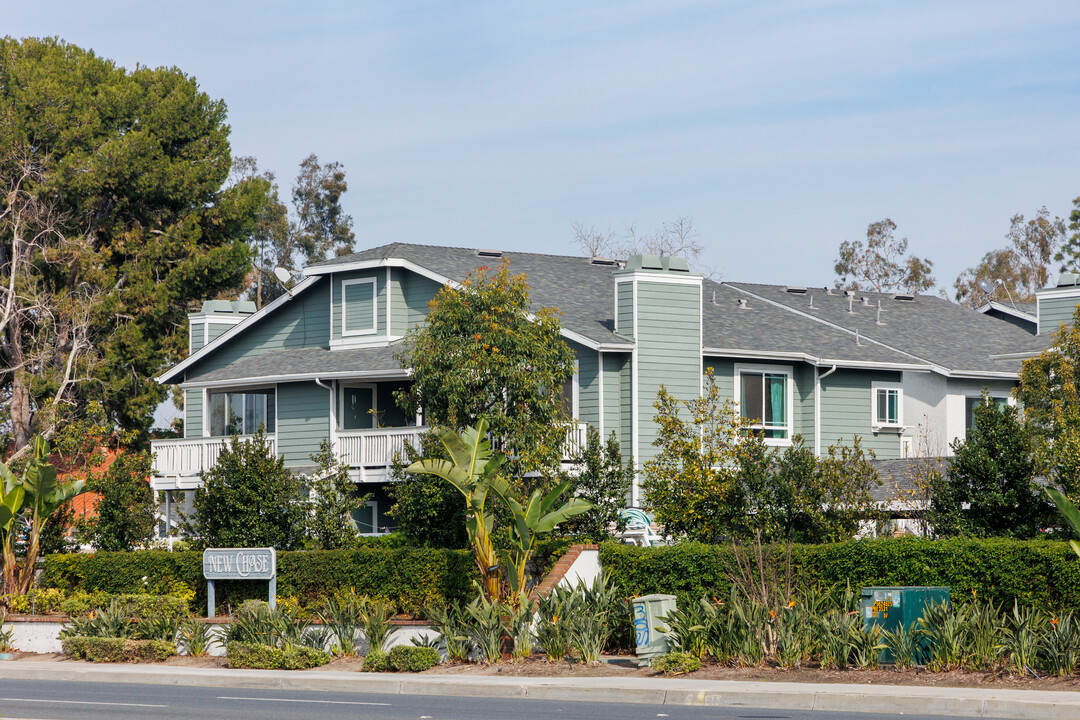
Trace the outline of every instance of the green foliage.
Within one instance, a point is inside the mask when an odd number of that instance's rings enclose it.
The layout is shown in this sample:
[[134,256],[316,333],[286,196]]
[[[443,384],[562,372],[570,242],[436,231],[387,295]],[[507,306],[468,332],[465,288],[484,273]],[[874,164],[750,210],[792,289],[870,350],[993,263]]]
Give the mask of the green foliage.
[[[1080,511],[1059,491],[1053,488],[1047,487],[1046,491],[1048,495],[1075,534],[1080,536]],[[1080,556],[1080,544],[1074,539],[1070,539],[1068,542],[1075,552]]]
[[431,302],[425,323],[407,333],[398,359],[402,367],[412,368],[413,383],[399,393],[398,402],[411,414],[422,408],[431,424],[461,430],[485,418],[508,457],[508,476],[521,479],[529,471],[546,471],[549,477],[560,468],[562,447],[570,418],[566,414],[561,393],[562,384],[573,375],[574,354],[562,339],[557,309],[531,307],[526,277],[512,275],[505,261],[495,273],[483,268],[465,278],[458,288],[443,287]]
[[389,661],[387,653],[381,650],[373,649],[368,652],[364,657],[362,668],[362,672],[387,672],[389,669]]
[[187,617],[180,625],[177,637],[179,646],[187,656],[198,657],[206,655],[211,647],[222,644],[221,637],[213,631],[210,625],[196,617]]
[[388,664],[391,669],[398,672],[422,672],[436,666],[439,662],[439,652],[434,648],[399,645],[390,650],[388,657]]
[[581,457],[577,459],[577,474],[563,473],[562,479],[570,482],[569,495],[587,501],[592,507],[588,512],[568,520],[560,526],[561,532],[570,535],[587,536],[596,542],[610,538],[614,534],[626,529],[626,521],[619,512],[626,507],[634,473],[632,459],[624,462],[614,430],[602,445],[598,429],[588,424],[586,434],[586,443]]
[[342,463],[329,441],[322,440],[318,452],[310,455],[317,469],[306,481],[311,509],[307,545],[313,549],[337,549],[354,546],[357,535],[357,529],[350,513],[370,500],[370,494],[358,495],[355,484],[349,478],[348,467]]
[[[0,40],[0,180],[5,188],[19,188],[0,220],[0,236],[7,247],[0,283],[4,287],[14,273],[18,298],[14,321],[4,330],[3,368],[12,368],[33,357],[32,367],[2,375],[2,394],[21,398],[4,409],[19,448],[33,432],[45,432],[100,401],[111,425],[133,429],[143,438],[166,391],[152,376],[187,353],[185,316],[192,302],[238,288],[250,265],[245,239],[265,199],[268,182],[254,178],[226,186],[231,165],[225,104],[200,91],[197,81],[176,68],[138,66],[131,71],[54,37]],[[20,225],[21,243],[12,239]]]
[[228,666],[232,668],[259,669],[281,669],[296,670],[312,668],[327,664],[331,657],[325,652],[310,647],[296,646],[285,649],[266,645],[237,642],[228,642],[226,646],[226,655]]
[[794,540],[806,542],[828,542],[851,538],[861,519],[875,519],[878,513],[869,490],[881,481],[869,461],[874,454],[864,450],[857,436],[851,444],[832,446],[818,459],[798,435],[784,451],[768,449],[749,421],[737,415],[731,402],[723,399],[710,369],[706,374],[704,395],[681,403],[661,387],[655,402],[659,453],[644,464],[642,476],[645,504],[668,536],[712,543],[729,538],[750,537],[760,533],[767,540]]
[[[35,437],[32,442],[33,453],[22,469],[21,475],[17,476],[7,464],[0,462],[0,564],[2,568],[2,589],[5,594],[21,595],[28,592],[34,579],[39,552],[41,534],[47,520],[71,499],[85,491],[85,481],[77,480],[65,483],[59,480],[57,469],[48,462],[51,450],[48,442],[43,437]],[[24,540],[21,557],[16,554],[17,540]]]
[[444,606],[429,606],[425,611],[427,615],[433,622],[447,653],[449,662],[465,662],[472,647],[468,635],[468,622],[459,603],[454,602]]
[[87,490],[98,493],[100,497],[95,506],[96,515],[82,523],[80,533],[96,550],[113,551],[131,550],[147,545],[153,536],[155,520],[155,497],[149,483],[153,464],[152,455],[147,452],[124,452],[117,455],[113,463],[102,474],[90,476],[87,485]]
[[305,539],[308,517],[301,480],[284,466],[283,458],[273,453],[264,432],[260,430],[253,438],[242,441],[234,436],[221,450],[216,465],[203,473],[203,486],[196,490],[194,502],[195,520],[190,532],[204,547],[274,547],[281,551],[302,548]]
[[407,443],[402,456],[396,458],[391,471],[391,482],[387,489],[393,504],[388,513],[397,520],[402,534],[411,544],[430,547],[459,549],[469,547],[469,541],[466,529],[466,503],[460,492],[450,483],[434,475],[415,475],[406,471],[408,466],[422,458],[446,458],[446,454],[437,436],[429,432],[421,436],[419,450]]
[[599,574],[590,585],[581,581],[573,588],[575,608],[569,618],[569,633],[571,642],[581,662],[585,664],[596,664],[615,628],[614,616],[619,613],[628,619],[629,609],[624,602],[620,602],[619,591],[605,574]]
[[369,649],[383,650],[396,629],[390,623],[393,613],[393,606],[380,600],[363,597],[359,601],[359,614],[365,638],[368,642]]
[[907,255],[908,238],[897,240],[894,235],[897,226],[890,218],[868,224],[865,246],[862,241],[843,241],[834,268],[837,276],[836,287],[854,290],[866,290],[878,292],[896,292],[901,290],[912,293],[928,290],[934,287],[935,281],[931,274],[933,264],[930,260]]
[[[329,597],[353,589],[357,594],[386,599],[402,612],[420,612],[427,606],[462,601],[471,596],[474,573],[471,554],[465,551],[401,548],[362,547],[352,550],[282,552],[278,554],[278,587],[281,596],[297,596],[304,607],[321,609]],[[175,589],[188,594],[195,609],[203,610],[206,606],[206,583],[202,576],[201,552],[140,551],[132,553],[110,553],[55,555],[45,557],[45,569],[39,582],[40,586],[103,593],[166,592]],[[266,582],[218,581],[216,589],[219,607],[238,607],[245,599],[266,597]]]
[[496,600],[490,600],[482,593],[464,608],[465,629],[468,636],[480,651],[482,662],[490,664],[497,663],[501,657],[501,640],[503,632],[503,617],[510,609]]
[[8,627],[5,631],[4,624],[6,618],[0,613],[0,652],[7,653],[14,652],[13,639],[14,627]]
[[948,479],[939,478],[934,482],[929,519],[937,535],[944,537],[962,535],[1027,538],[1035,537],[1048,521],[1049,504],[1043,499],[1034,482],[1036,466],[1034,444],[1030,431],[1021,420],[1015,407],[1007,406],[997,407],[986,400],[974,409],[974,425],[966,440],[955,440],[952,446],[954,455],[949,461]]
[[536,630],[537,642],[544,653],[548,662],[556,663],[561,661],[571,652],[570,621],[575,611],[575,594],[567,588],[557,587],[540,599],[537,608],[537,621]]
[[173,643],[157,640],[135,640],[112,637],[67,637],[62,640],[62,651],[74,659],[83,659],[93,662],[135,662],[140,663],[161,662],[176,654],[176,647]]
[[[918,538],[886,538],[821,545],[797,545],[792,548],[792,569],[803,585],[826,590],[849,583],[854,588],[869,586],[950,586],[954,597],[969,596],[974,590],[980,598],[994,602],[998,606],[1011,607],[1013,603],[1046,608],[1080,608],[1080,562],[1067,544],[1059,542],[961,538],[934,540]],[[644,548],[609,542],[600,545],[600,556],[605,575],[617,586],[621,597],[634,597],[654,593],[676,594],[681,605],[706,597],[727,597],[732,587],[725,570],[734,563],[730,547],[687,543],[666,547]],[[780,545],[766,549],[780,559],[786,549]]]
[[700,670],[702,663],[700,656],[692,653],[682,652],[670,652],[658,656],[652,659],[651,666],[656,672],[671,676],[686,674]]

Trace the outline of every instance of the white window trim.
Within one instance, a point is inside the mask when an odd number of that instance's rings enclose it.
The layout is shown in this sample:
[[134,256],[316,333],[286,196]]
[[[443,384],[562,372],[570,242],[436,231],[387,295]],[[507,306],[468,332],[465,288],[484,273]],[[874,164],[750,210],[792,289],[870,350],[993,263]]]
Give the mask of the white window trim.
[[[340,409],[337,420],[337,432],[344,433],[362,432],[366,430],[374,430],[378,429],[376,421],[378,410],[378,386],[374,383],[352,382],[340,382],[338,388],[338,406]],[[347,389],[360,389],[365,388],[372,390],[372,411],[377,414],[372,416],[372,428],[345,429],[342,422],[343,420],[345,407],[344,397]]]
[[571,381],[572,384],[571,393],[572,416],[575,421],[579,420],[580,414],[580,370],[579,359],[575,356],[573,371]]
[[[359,279],[345,280],[341,281],[341,337],[378,334],[378,283],[377,278],[361,278]],[[371,327],[367,329],[349,330],[347,326],[347,287],[360,284],[368,284],[372,286],[372,308]]]
[[786,396],[786,438],[763,438],[764,443],[769,446],[786,447],[791,446],[794,434],[793,421],[795,409],[794,404],[794,377],[793,366],[782,365],[742,364],[738,363],[734,365],[734,393],[735,411],[741,418],[741,373],[758,373],[781,374],[786,376],[785,384]]
[[[871,426],[874,431],[885,429],[902,429],[904,426],[904,399],[903,384],[896,382],[878,382],[876,381],[871,383],[871,393],[870,414]],[[898,394],[897,401],[898,417],[896,423],[888,423],[880,422],[877,417],[877,396],[878,390],[895,390]]]
[[[209,398],[209,394],[222,394],[226,395],[235,394],[247,394],[265,390],[273,390],[273,408],[275,424],[275,429],[266,433],[268,437],[276,436],[278,421],[278,388],[276,384],[259,384],[248,386],[223,388],[219,389],[203,388],[203,437],[212,438],[231,437],[231,435],[214,436],[210,434],[212,422]],[[240,435],[246,437],[256,434],[254,431]],[[246,416],[246,397],[245,399],[245,418]],[[271,405],[268,403],[268,411]]]

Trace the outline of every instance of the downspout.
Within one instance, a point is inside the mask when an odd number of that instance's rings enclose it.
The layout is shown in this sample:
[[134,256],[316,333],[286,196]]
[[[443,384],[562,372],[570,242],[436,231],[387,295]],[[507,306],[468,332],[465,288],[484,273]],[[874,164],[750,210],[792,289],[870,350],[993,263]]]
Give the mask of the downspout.
[[837,365],[833,364],[830,370],[820,375],[820,367],[815,367],[814,419],[815,425],[815,457],[820,457],[821,453],[821,408],[820,404],[821,386],[821,380],[830,375],[837,370]]

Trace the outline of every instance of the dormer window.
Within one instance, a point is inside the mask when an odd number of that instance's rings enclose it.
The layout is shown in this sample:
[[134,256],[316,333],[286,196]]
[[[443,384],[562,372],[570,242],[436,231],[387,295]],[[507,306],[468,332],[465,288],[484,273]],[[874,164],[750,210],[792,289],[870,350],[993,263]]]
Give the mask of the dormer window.
[[376,278],[365,278],[342,281],[341,328],[341,336],[350,336],[374,334],[377,330]]

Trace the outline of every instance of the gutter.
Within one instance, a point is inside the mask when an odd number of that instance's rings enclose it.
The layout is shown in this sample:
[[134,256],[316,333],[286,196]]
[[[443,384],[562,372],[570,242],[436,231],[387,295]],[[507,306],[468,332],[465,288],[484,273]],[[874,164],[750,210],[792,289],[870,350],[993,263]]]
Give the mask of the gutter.
[[815,457],[820,457],[821,451],[821,380],[835,372],[839,368],[835,363],[831,368],[823,374],[820,373],[820,368],[815,368],[814,414],[815,430]]

